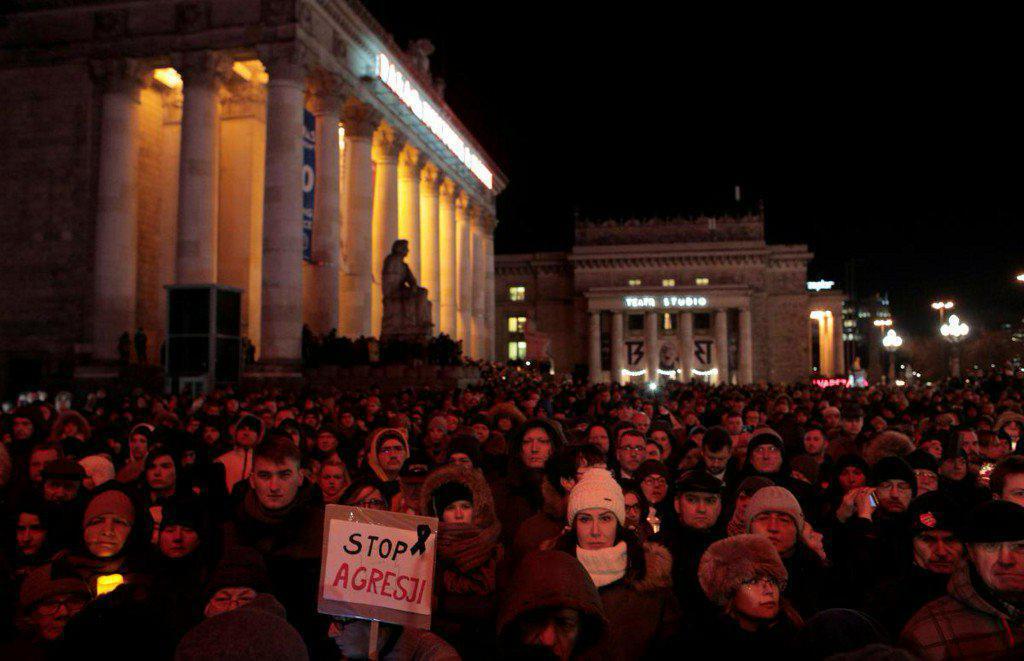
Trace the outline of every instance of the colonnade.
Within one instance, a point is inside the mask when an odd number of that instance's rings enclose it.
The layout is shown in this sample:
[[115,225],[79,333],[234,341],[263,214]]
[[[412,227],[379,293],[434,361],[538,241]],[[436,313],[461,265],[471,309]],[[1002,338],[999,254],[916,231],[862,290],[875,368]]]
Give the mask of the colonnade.
[[[591,380],[595,382],[602,379],[601,340],[602,314],[610,315],[610,377],[613,382],[623,383],[633,376],[642,376],[647,381],[656,381],[671,378],[688,381],[697,376],[708,376],[716,383],[729,383],[731,375],[728,352],[729,342],[729,308],[711,310],[711,336],[713,340],[709,369],[698,369],[695,353],[694,312],[686,311],[676,313],[677,319],[672,332],[679,347],[678,362],[675,373],[665,374],[660,365],[660,342],[665,336],[660,329],[662,318],[666,311],[649,310],[642,312],[644,319],[642,337],[645,347],[641,366],[635,370],[627,370],[625,317],[632,312],[622,310],[590,310],[588,322],[588,361]],[[753,336],[751,314],[749,308],[738,308],[737,346],[738,350],[735,378],[741,384],[753,383]]]
[[[257,324],[260,363],[295,365],[300,360],[302,323],[321,334],[335,328],[341,337],[379,336],[382,307],[379,271],[396,238],[410,241],[409,265],[432,302],[434,330],[462,341],[464,354],[474,358],[493,357],[493,233],[496,221],[486,199],[460,185],[449,164],[434,162],[373,105],[335,75],[312,71],[293,47],[267,47],[258,51],[265,70],[266,117],[262,201],[262,245],[258,260],[260,290],[247,293],[260,298],[248,325]],[[117,337],[136,327],[137,173],[139,88],[152,82],[153,70],[128,60],[106,62],[99,80],[103,84],[97,205],[93,323],[93,355],[100,359],[116,359]],[[162,284],[218,284],[218,241],[232,241],[232,236],[218,236],[218,165],[220,101],[225,81],[232,73],[233,60],[215,52],[200,52],[171,59],[183,85],[173,280]],[[303,125],[307,107],[316,118],[316,188],[309,274],[314,293],[303,310]]]

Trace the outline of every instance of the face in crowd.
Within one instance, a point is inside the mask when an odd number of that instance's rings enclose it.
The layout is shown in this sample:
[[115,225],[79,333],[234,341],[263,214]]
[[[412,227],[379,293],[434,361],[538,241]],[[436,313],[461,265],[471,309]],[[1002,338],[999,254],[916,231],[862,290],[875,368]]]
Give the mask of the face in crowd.
[[15,527],[16,542],[19,553],[28,557],[36,555],[41,549],[46,540],[47,530],[42,524],[39,515],[31,512],[21,512],[18,516]]
[[779,615],[782,586],[771,576],[758,576],[741,584],[727,607],[728,614],[738,621],[744,630],[755,630],[763,624],[775,620]]
[[546,464],[552,452],[552,444],[548,431],[541,427],[533,427],[524,432],[521,450],[521,460],[526,467],[532,469],[542,469]]
[[713,453],[708,447],[702,447],[701,452],[705,467],[709,473],[716,475],[720,474],[725,471],[732,454],[732,449],[727,446]]
[[388,438],[380,443],[377,453],[380,466],[389,476],[396,476],[400,470],[407,457],[404,444],[401,440],[394,438]]
[[857,466],[845,466],[837,478],[841,488],[844,494],[855,488],[863,487],[867,481],[866,476],[861,468]]
[[911,484],[902,479],[890,479],[879,483],[875,489],[875,493],[878,503],[878,508],[889,513],[899,513],[905,511],[909,504],[913,494],[913,490]]
[[674,503],[676,511],[683,525],[696,530],[706,530],[710,528],[716,523],[721,512],[722,504],[720,494],[692,491],[682,493],[677,495]]
[[227,587],[219,590],[211,597],[205,608],[204,613],[205,617],[210,617],[234,610],[249,603],[255,599],[257,595],[254,589],[247,587]]
[[857,418],[842,418],[840,423],[843,431],[850,436],[855,436],[859,434],[863,427],[863,420],[862,416]]
[[766,511],[757,514],[751,521],[750,532],[767,538],[772,544],[781,556],[785,557],[792,554],[796,546],[798,534],[796,522],[790,514],[782,512]]
[[643,438],[636,432],[625,431],[619,436],[616,449],[616,457],[623,470],[630,474],[637,470],[646,457],[646,444]]
[[970,558],[980,577],[991,590],[1010,601],[1019,601],[1024,595],[1024,539],[1010,542],[978,543],[968,544],[968,551]]
[[804,434],[803,441],[804,451],[808,454],[814,456],[819,456],[823,455],[826,449],[826,440],[822,431],[818,429],[811,429]]
[[188,526],[177,524],[161,527],[158,537],[157,543],[159,551],[167,558],[176,559],[184,558],[194,552],[199,545],[199,536],[196,530]]
[[614,546],[617,532],[617,520],[614,514],[609,510],[601,508],[588,508],[577,512],[575,519],[575,530],[577,538],[577,544],[582,548],[588,550],[598,550]]
[[473,519],[473,503],[468,500],[462,499],[454,501],[445,507],[442,513],[442,520],[446,523],[472,523]]
[[761,473],[774,473],[781,469],[782,463],[782,452],[776,445],[769,443],[761,443],[754,448],[753,452],[749,454],[748,459],[754,469]]
[[277,463],[266,457],[257,457],[254,462],[254,467],[250,477],[250,485],[254,491],[259,502],[263,507],[269,510],[279,510],[285,508],[293,502],[302,483],[302,478],[298,461],[291,459],[286,459],[281,463]]
[[145,434],[139,433],[133,433],[129,440],[129,450],[130,456],[133,461],[140,462],[144,460],[148,452],[149,440]]
[[524,615],[521,621],[522,641],[526,644],[547,648],[554,656],[562,661],[566,661],[571,657],[580,632],[580,617],[577,611],[567,608],[546,608],[532,611]]
[[963,545],[952,532],[940,530],[927,530],[916,535],[913,540],[913,557],[915,565],[930,572],[938,574],[951,574],[957,562],[963,555]]
[[646,498],[651,504],[657,504],[664,500],[668,492],[668,484],[666,478],[662,475],[656,474],[652,474],[645,477],[641,482],[641,487]]
[[42,483],[42,472],[46,465],[51,462],[59,459],[59,454],[57,448],[35,448],[30,455],[29,470],[29,478],[31,483],[38,485]]
[[60,637],[68,620],[79,612],[88,603],[89,595],[82,593],[65,593],[50,597],[34,605],[31,610],[29,616],[32,627],[41,639],[45,641],[53,641]]
[[332,503],[336,503],[340,497],[346,486],[344,468],[341,464],[328,462],[322,466],[318,478],[318,484],[326,502]]
[[169,455],[162,455],[153,459],[146,471],[145,476],[146,481],[150,488],[155,492],[163,492],[172,491],[175,485],[176,479],[176,470],[173,458]]
[[86,521],[84,531],[84,540],[88,551],[97,558],[109,558],[119,555],[127,541],[132,528],[132,523],[119,514],[113,513],[103,513]]
[[587,440],[590,444],[595,445],[600,448],[603,454],[607,454],[609,447],[609,437],[607,429],[600,425],[593,425],[588,432]]

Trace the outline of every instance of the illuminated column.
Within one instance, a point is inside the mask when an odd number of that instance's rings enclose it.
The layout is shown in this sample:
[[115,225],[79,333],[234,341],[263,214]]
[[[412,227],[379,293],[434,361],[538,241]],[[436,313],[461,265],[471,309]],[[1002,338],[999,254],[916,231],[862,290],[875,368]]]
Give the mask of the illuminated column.
[[620,311],[614,311],[612,314],[610,355],[611,383],[622,383],[624,379],[622,372],[625,366],[624,321],[624,314]]
[[370,265],[373,279],[372,308],[371,312],[372,336],[379,337],[381,328],[383,307],[380,274],[384,260],[390,253],[393,243],[398,237],[398,205],[397,160],[402,147],[402,142],[394,131],[383,123],[374,135],[373,156],[375,166],[373,212],[373,252]]
[[180,89],[169,89],[163,92],[163,107],[164,115],[160,138],[160,195],[159,230],[160,242],[156,268],[162,292],[157,297],[157,317],[159,321],[156,336],[149,338],[151,344],[158,347],[166,340],[167,298],[162,287],[175,283],[176,276],[177,213],[181,116],[183,100]]
[[425,162],[418,150],[406,144],[399,157],[398,179],[399,213],[398,238],[409,241],[409,253],[405,260],[420,284],[424,286],[424,275],[421,267],[420,204],[420,192],[421,172]]
[[458,279],[456,202],[458,198],[456,186],[452,181],[445,179],[439,188],[439,217],[440,289],[440,330],[453,339],[457,339],[457,320],[458,312],[457,303]]
[[657,381],[659,376],[657,371],[659,364],[658,331],[659,313],[652,311],[645,312],[644,339],[647,375],[647,381]]
[[456,200],[456,276],[457,280],[456,289],[456,303],[458,311],[457,322],[457,339],[463,342],[463,353],[468,356],[472,355],[471,338],[470,300],[472,279],[469,211],[468,206],[468,199],[463,192]]
[[182,77],[184,84],[181,134],[176,267],[177,284],[211,284],[217,282],[218,162],[219,97],[221,78],[232,63],[220,55],[207,51],[183,54],[175,63],[175,67]]
[[715,313],[714,329],[715,339],[714,349],[715,353],[715,366],[717,369],[717,383],[722,384],[728,383],[728,318],[726,309],[717,309]]
[[484,233],[485,269],[485,310],[484,314],[485,336],[485,350],[484,359],[495,361],[495,339],[496,329],[495,308],[494,235],[496,219],[489,217]]
[[338,335],[353,338],[372,335],[372,274],[374,177],[372,157],[372,138],[378,120],[371,108],[350,98],[343,107],[343,121],[345,132],[345,163],[343,243],[347,269],[340,279],[341,316]]
[[439,170],[432,163],[428,163],[422,168],[419,191],[420,225],[420,263],[421,273],[417,275],[421,285],[428,290],[428,297],[431,302],[431,320],[433,325],[432,334],[437,335],[440,331],[441,304],[440,299],[440,275],[441,269],[440,248],[439,193]]
[[93,72],[98,82],[103,88],[100,133],[95,240],[93,309],[93,358],[103,361],[118,359],[117,342],[122,332],[133,332],[135,326],[137,243],[137,120],[141,71],[132,61],[102,61],[93,63]]
[[316,134],[314,219],[311,251],[314,264],[312,271],[314,294],[312,299],[314,308],[309,316],[313,333],[322,334],[339,327],[339,262],[341,246],[339,148],[340,98],[340,80],[322,73],[314,79],[314,91],[312,109],[316,119],[315,130]]
[[680,380],[684,382],[688,382],[692,380],[692,374],[694,353],[693,334],[693,312],[682,312],[680,315],[679,336],[680,342],[680,367],[682,371]]
[[477,359],[484,357],[484,308],[486,288],[484,244],[483,240],[484,224],[484,213],[476,207],[471,215],[470,235],[471,239],[471,251],[472,281],[470,294],[471,300],[471,331],[474,354]]
[[748,384],[753,383],[753,341],[751,313],[749,308],[744,308],[739,311],[739,379],[740,384]]
[[294,366],[301,361],[302,293],[302,207],[303,119],[306,71],[299,51],[290,48],[275,52],[261,52],[261,58],[269,73],[267,92],[267,129],[265,175],[261,325],[261,363]]
[[592,385],[602,380],[601,363],[600,325],[601,321],[601,316],[600,311],[590,311],[588,314],[588,364],[589,380]]

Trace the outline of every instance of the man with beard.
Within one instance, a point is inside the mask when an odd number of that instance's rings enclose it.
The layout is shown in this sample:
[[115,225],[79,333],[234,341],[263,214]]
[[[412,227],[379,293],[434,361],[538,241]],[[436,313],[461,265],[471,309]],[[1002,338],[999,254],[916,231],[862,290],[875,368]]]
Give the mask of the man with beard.
[[963,523],[963,511],[957,503],[941,492],[929,492],[914,498],[908,509],[908,530],[905,538],[911,554],[905,573],[885,580],[878,586],[867,591],[865,610],[874,615],[885,626],[892,636],[897,636],[911,616],[928,602],[945,594],[949,578],[963,555],[963,544],[959,537]]
[[969,562],[959,563],[948,585],[948,594],[928,603],[911,618],[901,634],[901,643],[922,659],[973,658],[1012,658],[1018,641],[1024,640],[1024,620],[1020,615],[1024,602],[1024,507],[1004,501],[990,501],[972,511],[964,532]]

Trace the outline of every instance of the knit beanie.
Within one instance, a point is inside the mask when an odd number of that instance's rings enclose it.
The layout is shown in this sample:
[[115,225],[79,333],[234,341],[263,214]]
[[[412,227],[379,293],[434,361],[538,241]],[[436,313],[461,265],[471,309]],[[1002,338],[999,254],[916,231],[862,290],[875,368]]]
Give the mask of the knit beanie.
[[222,661],[242,660],[253,661],[308,661],[308,650],[299,632],[286,621],[284,607],[270,594],[260,594],[250,603],[231,611],[207,618],[189,631],[179,642],[174,658],[179,661],[218,659]]
[[475,437],[467,434],[459,434],[453,438],[449,444],[448,451],[449,458],[455,454],[466,454],[475,467],[479,467],[480,451],[480,444]]
[[934,473],[938,473],[939,463],[937,459],[930,453],[923,449],[919,448],[910,453],[905,457],[905,461],[915,470],[925,470]]
[[462,500],[473,502],[472,492],[467,485],[457,481],[450,481],[443,484],[433,491],[431,495],[431,500],[435,516],[442,517],[445,509],[453,503],[457,501]]
[[106,456],[100,455],[89,455],[79,460],[78,462],[84,470],[87,476],[92,478],[93,482],[93,490],[115,478],[115,469],[113,464]]
[[64,576],[54,576],[52,562],[30,571],[24,578],[20,588],[19,597],[19,605],[24,609],[29,609],[37,603],[49,598],[66,594],[80,594],[90,596],[90,589],[77,575],[71,574]]
[[248,587],[259,593],[270,589],[270,584],[268,572],[262,554],[250,547],[235,547],[225,554],[215,569],[211,574],[205,586],[204,595],[207,601],[217,592],[224,588]]
[[744,582],[763,576],[771,577],[783,586],[788,578],[787,571],[777,551],[768,539],[759,535],[749,534],[740,534],[717,541],[710,545],[701,558],[698,569],[698,580],[702,589],[709,599],[720,606],[726,605]]
[[83,525],[95,517],[107,514],[115,514],[123,518],[130,523],[134,523],[135,515],[135,509],[131,500],[124,492],[117,489],[111,489],[97,494],[91,499],[85,509],[83,517]]
[[802,531],[805,521],[801,506],[793,494],[787,489],[777,486],[770,486],[759,489],[753,496],[746,507],[746,528],[749,532],[753,519],[758,515],[765,512],[776,512],[790,515],[793,519],[798,532]]
[[647,459],[638,468],[634,475],[635,481],[641,482],[647,477],[651,475],[658,475],[664,477],[667,483],[670,479],[671,475],[671,471],[663,462],[652,459]]
[[913,469],[903,458],[891,456],[882,458],[873,466],[872,471],[873,484],[877,485],[883,482],[891,480],[902,480],[910,484],[913,494],[916,495],[917,484],[916,483],[916,476]]
[[567,505],[567,523],[573,523],[578,512],[585,509],[598,508],[610,510],[616,517],[620,524],[625,523],[625,504],[621,486],[617,483],[608,470],[596,467],[587,469],[570,492]]
[[762,427],[755,431],[749,441],[747,449],[748,455],[752,454],[756,448],[762,445],[774,445],[781,453],[785,454],[785,449],[783,441],[780,435],[772,429],[766,427]]
[[1005,500],[993,500],[981,504],[972,511],[964,530],[963,539],[969,543],[992,543],[1024,541],[1024,507]]

